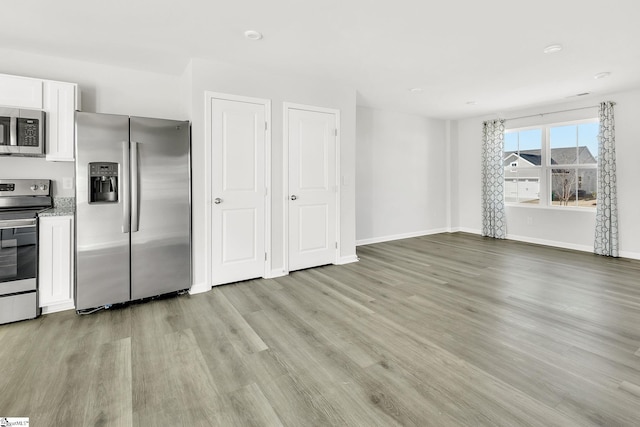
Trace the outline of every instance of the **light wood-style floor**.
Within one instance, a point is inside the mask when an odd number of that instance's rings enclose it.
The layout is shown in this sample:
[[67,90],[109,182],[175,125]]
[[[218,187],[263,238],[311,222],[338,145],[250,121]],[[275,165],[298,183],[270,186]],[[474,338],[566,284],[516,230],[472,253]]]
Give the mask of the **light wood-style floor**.
[[29,416],[33,426],[394,426],[640,426],[640,263],[459,233],[436,235],[358,247],[360,262],[344,266],[329,266],[296,272],[280,279],[258,280],[218,287],[207,293],[153,301],[86,316],[65,312],[0,327],[0,416]]

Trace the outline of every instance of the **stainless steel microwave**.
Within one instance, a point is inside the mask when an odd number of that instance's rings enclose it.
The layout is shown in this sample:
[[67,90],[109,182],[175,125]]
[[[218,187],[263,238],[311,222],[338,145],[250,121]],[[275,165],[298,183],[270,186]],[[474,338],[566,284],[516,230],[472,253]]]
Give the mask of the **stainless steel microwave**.
[[45,112],[40,110],[21,109],[13,108],[0,107],[0,155],[10,155],[44,157],[45,153]]

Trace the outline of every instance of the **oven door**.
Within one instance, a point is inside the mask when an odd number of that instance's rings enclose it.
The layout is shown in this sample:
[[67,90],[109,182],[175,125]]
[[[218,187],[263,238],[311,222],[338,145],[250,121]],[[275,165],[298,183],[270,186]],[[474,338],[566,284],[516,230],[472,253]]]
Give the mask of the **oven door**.
[[37,228],[34,220],[24,220],[20,221],[0,221],[0,295],[36,290],[37,258]]

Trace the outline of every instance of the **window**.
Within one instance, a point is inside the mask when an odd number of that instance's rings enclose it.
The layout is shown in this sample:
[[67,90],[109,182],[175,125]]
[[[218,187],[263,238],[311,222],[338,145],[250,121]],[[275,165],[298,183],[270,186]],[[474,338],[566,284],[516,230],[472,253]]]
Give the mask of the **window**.
[[535,204],[540,204],[541,165],[542,159],[542,129],[525,129],[527,130],[505,131],[504,150],[504,160],[505,170],[505,202]]
[[511,129],[505,131],[504,148],[505,186],[505,202],[514,204],[548,206],[594,208],[596,201],[597,171],[598,123],[597,119],[577,122],[545,125],[533,128]]

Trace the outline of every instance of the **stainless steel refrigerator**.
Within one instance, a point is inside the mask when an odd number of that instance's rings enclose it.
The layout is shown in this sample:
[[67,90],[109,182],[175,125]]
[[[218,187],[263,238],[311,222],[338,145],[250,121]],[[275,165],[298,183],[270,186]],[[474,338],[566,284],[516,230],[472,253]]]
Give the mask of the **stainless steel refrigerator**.
[[190,232],[191,228],[190,187],[190,122],[80,112],[76,112],[76,278],[75,301],[78,311],[170,293],[191,287]]

